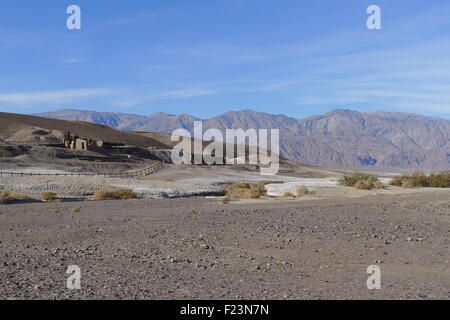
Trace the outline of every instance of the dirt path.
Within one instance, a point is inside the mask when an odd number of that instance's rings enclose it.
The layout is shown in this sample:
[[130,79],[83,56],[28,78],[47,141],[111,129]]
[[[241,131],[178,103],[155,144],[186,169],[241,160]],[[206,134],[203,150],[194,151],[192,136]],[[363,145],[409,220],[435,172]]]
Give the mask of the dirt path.
[[[0,299],[30,299],[58,298],[117,299],[129,298],[150,299],[329,299],[425,299],[450,299],[450,200],[447,192],[431,194],[375,197],[342,200],[330,199],[312,201],[234,205],[222,205],[214,201],[195,198],[171,200],[140,200],[105,202],[80,202],[53,204],[27,204],[0,206]],[[382,290],[369,291],[366,286],[366,267],[374,264],[380,266]],[[68,265],[78,265],[82,271],[81,291],[69,291],[66,287]]]

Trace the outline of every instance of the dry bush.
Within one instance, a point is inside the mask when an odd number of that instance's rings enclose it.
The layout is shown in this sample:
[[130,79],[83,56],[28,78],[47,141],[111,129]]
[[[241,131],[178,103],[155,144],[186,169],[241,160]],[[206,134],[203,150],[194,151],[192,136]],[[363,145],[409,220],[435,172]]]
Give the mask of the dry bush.
[[375,181],[377,182],[373,182],[375,183],[373,184],[375,189],[385,189],[386,187],[387,186],[383,183],[379,181]]
[[354,186],[356,189],[365,190],[370,190],[374,188],[374,182],[370,180],[361,180],[354,184]]
[[408,180],[406,182],[405,180],[402,184],[402,187],[405,188],[414,188],[415,186],[412,181]]
[[0,190],[0,204],[8,204],[17,201],[30,199],[28,197],[22,194],[15,191],[7,190]]
[[410,180],[411,184],[415,187],[427,187],[428,185],[428,177],[424,174],[419,172],[415,172],[410,176]]
[[138,197],[137,193],[130,189],[122,189],[114,191],[107,190],[106,188],[95,193],[92,200],[96,201],[103,200],[116,200],[123,199],[121,200],[133,199]]
[[229,199],[226,195],[225,197],[222,197],[217,200],[219,202],[223,204],[228,204],[230,200],[230,197]]
[[304,196],[310,194],[310,193],[309,189],[305,186],[301,186],[297,188],[296,193],[296,197],[298,197],[299,198]]
[[99,191],[94,194],[93,199],[94,201],[103,200],[111,200],[118,199],[114,192],[111,191],[106,189],[104,189]]
[[138,197],[138,194],[132,190],[130,189],[122,189],[115,191],[115,194],[119,197],[117,198],[125,200],[130,199],[134,199]]
[[404,181],[406,181],[409,177],[409,175],[402,175],[395,177],[391,180],[390,185],[400,187],[402,187]]
[[167,178],[163,181],[168,182],[175,182],[175,180],[170,178]]
[[258,198],[262,195],[260,193],[254,190],[243,188],[236,187],[232,189],[227,193],[227,197],[232,198],[247,198],[245,199],[252,198]]
[[266,195],[267,191],[266,192],[265,186],[272,183],[273,182],[266,181],[262,181],[252,185],[252,189],[257,190],[262,195]]
[[250,189],[251,187],[252,186],[248,183],[239,183],[241,184],[237,184],[236,187],[246,189]]
[[399,186],[407,188],[423,187],[446,188],[450,188],[450,172],[435,173],[428,176],[420,172],[416,172],[410,175],[406,174],[398,176],[393,179],[390,184],[395,186]]
[[249,198],[253,199],[260,198],[266,194],[265,186],[270,182],[259,182],[255,184],[243,183],[232,185],[222,185],[222,189],[223,188],[228,191],[226,196],[230,198],[244,198],[249,199]]
[[295,195],[291,192],[285,192],[283,195],[284,198],[295,198]]
[[250,193],[250,198],[255,199],[259,198],[263,195],[259,192],[261,191],[255,190],[251,190]]
[[450,188],[450,171],[446,172],[444,172],[431,174],[428,178],[428,183],[429,187],[438,188]]
[[48,202],[53,202],[57,200],[57,195],[55,193],[49,192],[45,192],[40,195],[40,197],[41,201]]
[[366,182],[364,185],[367,186],[371,185],[373,188],[373,184],[377,181],[378,181],[378,177],[377,177],[373,175],[361,173],[355,173],[350,176],[345,176],[340,179],[339,182],[342,185],[350,187],[356,187],[356,185],[363,186],[363,184],[361,181]]

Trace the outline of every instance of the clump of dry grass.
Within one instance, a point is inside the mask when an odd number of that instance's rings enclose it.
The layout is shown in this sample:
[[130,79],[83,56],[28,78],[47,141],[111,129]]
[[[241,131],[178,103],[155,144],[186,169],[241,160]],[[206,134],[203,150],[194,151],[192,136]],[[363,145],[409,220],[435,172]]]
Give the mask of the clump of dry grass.
[[49,192],[45,192],[40,195],[40,197],[41,201],[48,202],[55,202],[57,199],[57,195],[55,193]]
[[175,182],[175,180],[170,178],[167,178],[163,181],[168,182]]
[[283,195],[284,198],[295,198],[295,195],[291,192],[285,192]]
[[262,194],[258,191],[245,188],[235,187],[228,191],[227,196],[227,197],[232,198],[258,198],[262,196]]
[[350,187],[354,187],[360,189],[369,190],[373,188],[374,188],[374,183],[378,181],[378,177],[360,172],[361,173],[355,173],[349,176],[345,176],[340,179],[339,182],[342,185]]
[[450,171],[447,172],[435,173],[434,173],[429,176],[428,177],[428,183],[430,187],[437,188],[450,188]]
[[356,183],[353,187],[360,190],[365,190],[380,189],[384,189],[386,188],[385,184],[377,180],[376,181],[369,179],[371,180],[361,180]]
[[405,188],[414,188],[416,187],[412,181],[405,181],[402,183],[402,187]]
[[374,185],[375,184],[371,181],[367,180],[361,180],[352,186],[356,188],[356,189],[363,190],[369,190],[373,189]]
[[299,198],[300,198],[311,193],[307,187],[305,186],[301,186],[297,188],[296,193],[296,197]]
[[272,183],[267,181],[262,181],[257,183],[243,183],[232,185],[227,184],[222,186],[222,187],[229,192],[225,195],[229,198],[235,198],[256,199],[266,195],[265,185]]
[[401,175],[394,178],[393,179],[390,184],[396,186],[407,188],[425,187],[444,188],[450,188],[450,172],[435,173],[428,176],[419,172],[415,172],[409,175],[405,174]]
[[92,200],[96,201],[103,200],[120,200],[134,199],[138,197],[137,193],[130,189],[121,189],[113,191],[107,189],[103,189],[95,193]]
[[230,198],[226,196],[224,197],[222,197],[217,200],[218,202],[224,204],[228,204],[230,200]]
[[74,207],[76,208],[72,208],[71,210],[73,213],[77,213],[81,211],[81,208],[79,207]]
[[377,189],[386,189],[386,185],[380,181],[375,181],[374,184],[374,188]]
[[22,194],[15,191],[9,190],[0,190],[0,204],[7,204],[12,203],[16,201],[25,200],[29,199],[28,197]]

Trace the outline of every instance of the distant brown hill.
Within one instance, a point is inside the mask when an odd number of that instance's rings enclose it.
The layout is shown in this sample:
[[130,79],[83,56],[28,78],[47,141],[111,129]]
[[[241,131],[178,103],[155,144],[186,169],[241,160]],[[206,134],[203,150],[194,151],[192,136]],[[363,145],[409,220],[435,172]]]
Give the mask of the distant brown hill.
[[21,114],[5,113],[0,113],[0,139],[7,141],[33,141],[49,133],[41,133],[40,129],[50,130],[52,138],[62,138],[66,131],[76,135],[92,139],[137,146],[145,148],[151,147],[164,149],[170,147],[158,140],[130,132],[122,131],[117,130],[104,125],[80,121],[70,121],[46,118]]
[[[433,171],[440,170],[450,170],[450,121],[442,119],[411,114],[391,112],[369,112],[365,113],[338,109],[326,114],[302,119],[291,118],[283,115],[273,115],[249,110],[236,112],[231,112],[203,121],[204,129],[213,128],[224,130],[228,128],[280,129],[281,151],[287,158],[306,164],[335,168],[396,170],[400,169]],[[192,129],[193,121],[198,119],[188,115],[176,115],[161,113],[145,116],[74,110],[63,110],[41,115],[46,117],[88,121],[112,126],[121,130],[169,133],[178,128]]]

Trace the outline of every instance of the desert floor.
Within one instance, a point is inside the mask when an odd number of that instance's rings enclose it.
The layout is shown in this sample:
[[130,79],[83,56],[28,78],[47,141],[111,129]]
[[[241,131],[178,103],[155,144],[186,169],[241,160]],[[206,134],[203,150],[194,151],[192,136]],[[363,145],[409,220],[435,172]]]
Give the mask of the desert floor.
[[[49,204],[41,203],[16,204],[0,206],[0,299],[278,299],[450,299],[450,194],[448,190],[407,194],[367,196],[354,198],[327,198],[315,200],[220,204],[215,199],[193,198],[152,200],[146,199],[123,201],[78,201]],[[81,289],[73,291],[66,289],[68,265],[78,265],[81,270]],[[378,265],[381,269],[381,290],[368,290],[366,283],[369,276],[366,272],[368,265]]]

